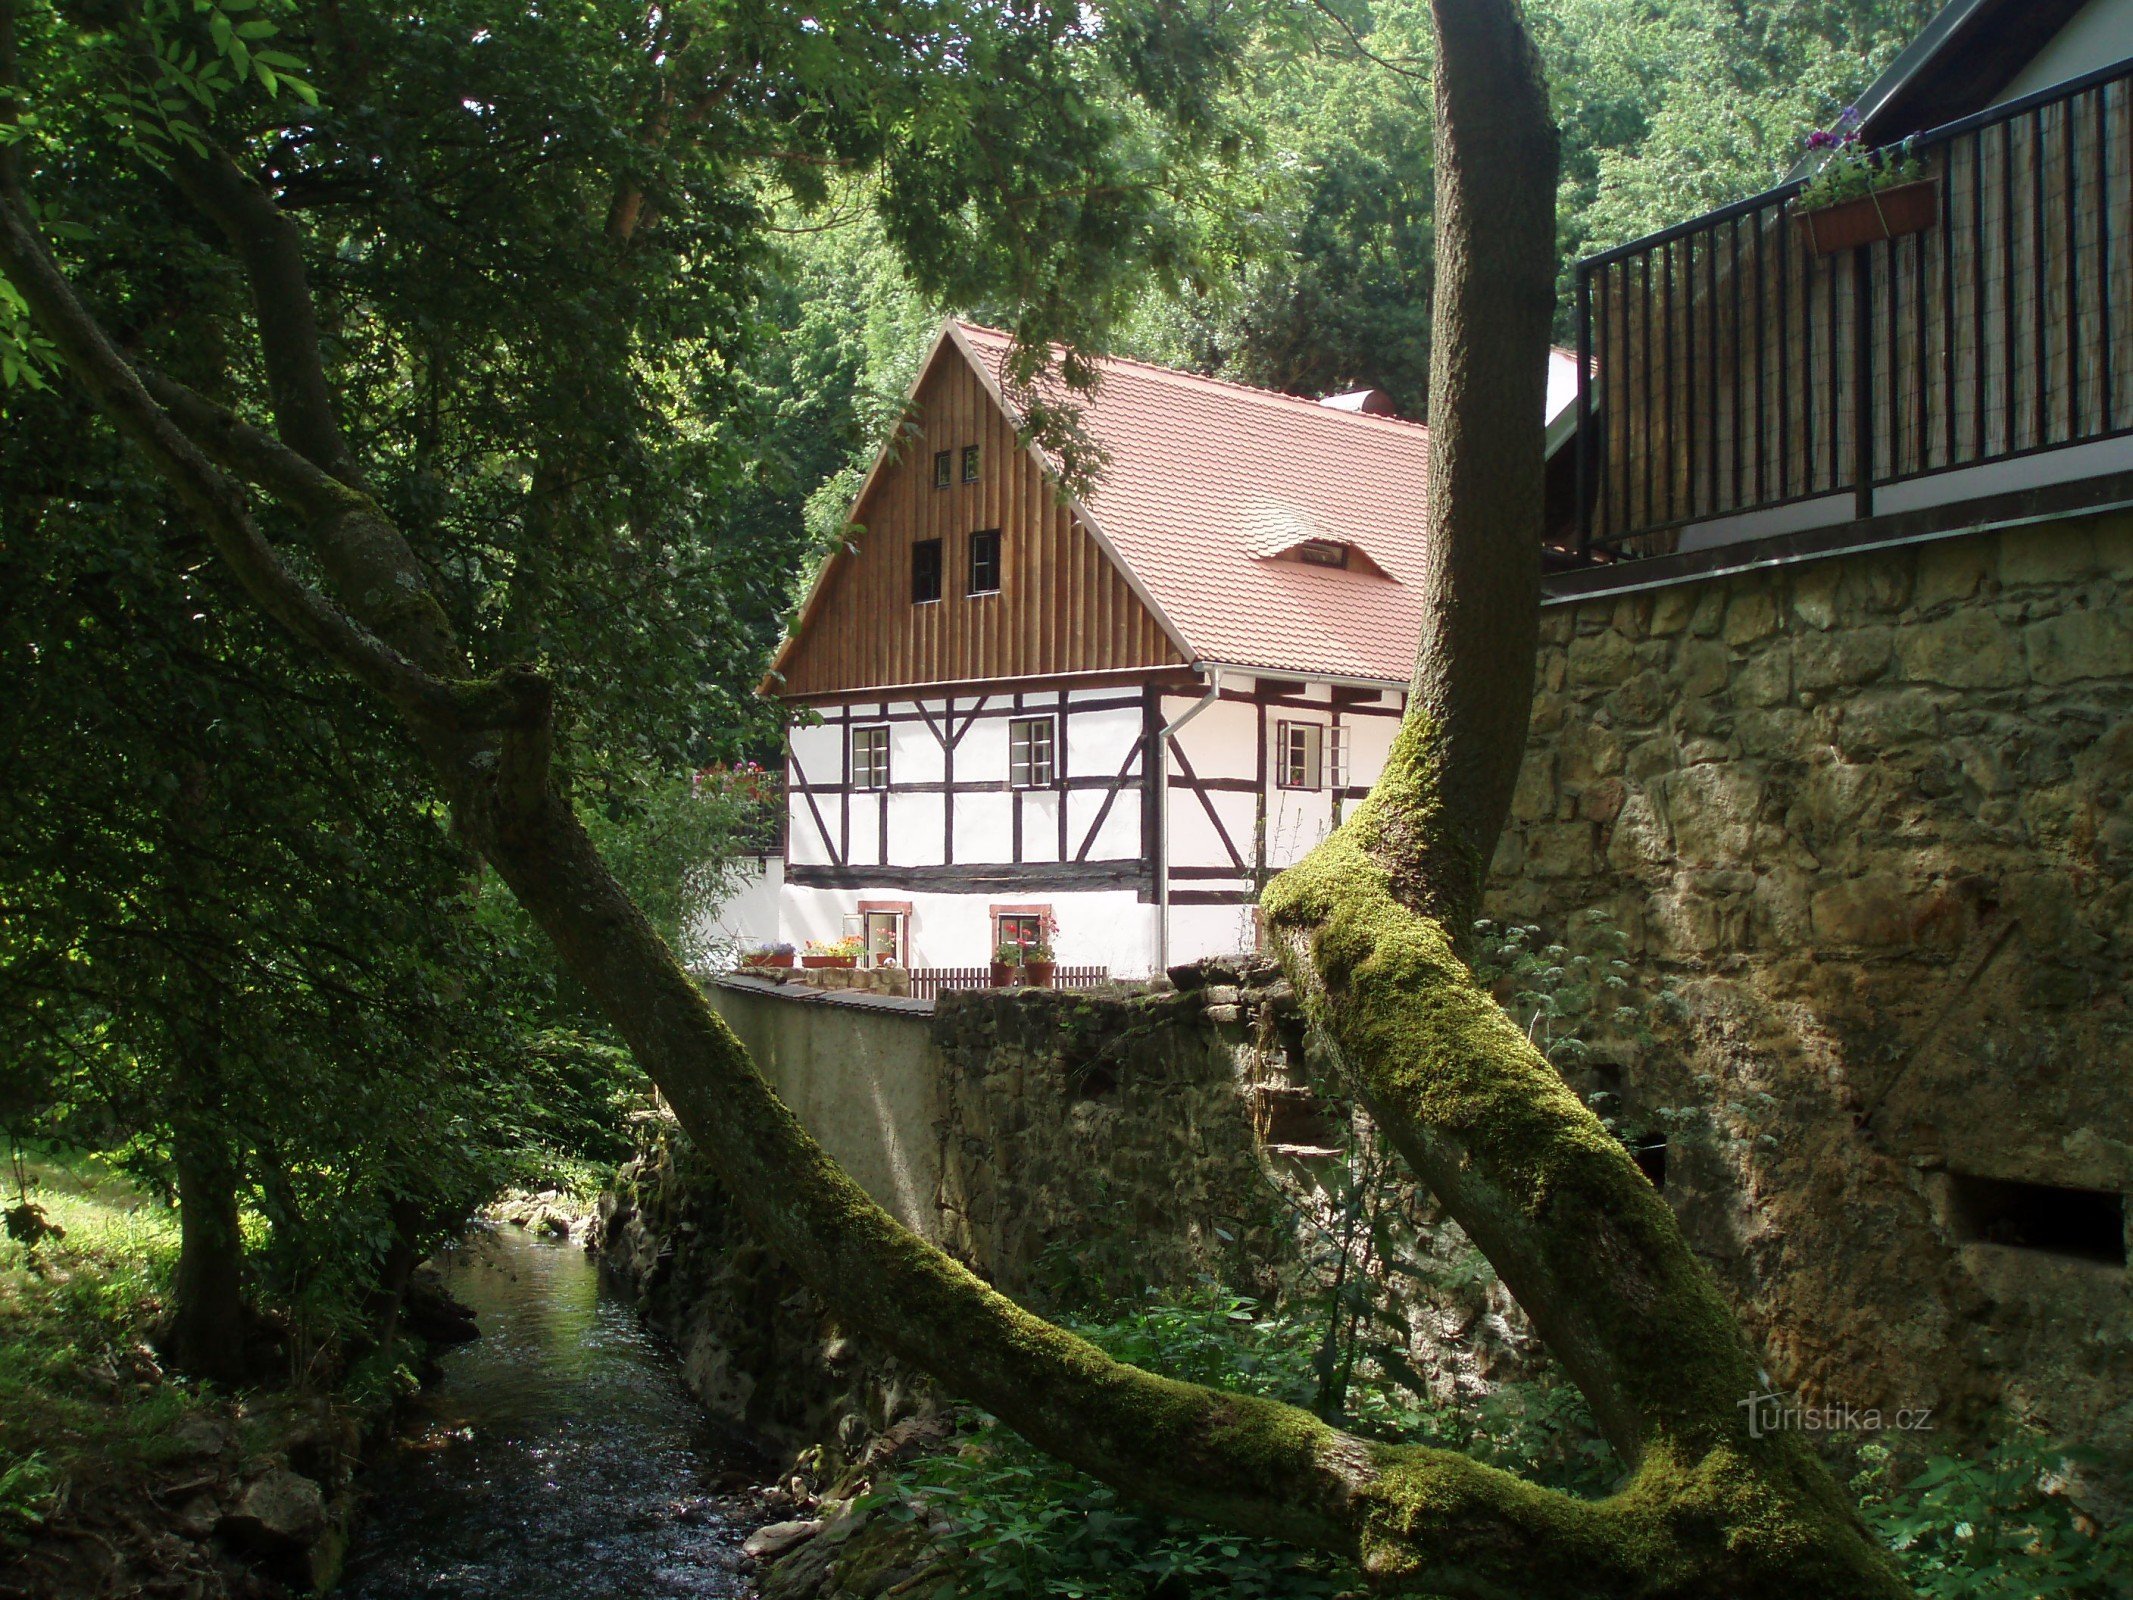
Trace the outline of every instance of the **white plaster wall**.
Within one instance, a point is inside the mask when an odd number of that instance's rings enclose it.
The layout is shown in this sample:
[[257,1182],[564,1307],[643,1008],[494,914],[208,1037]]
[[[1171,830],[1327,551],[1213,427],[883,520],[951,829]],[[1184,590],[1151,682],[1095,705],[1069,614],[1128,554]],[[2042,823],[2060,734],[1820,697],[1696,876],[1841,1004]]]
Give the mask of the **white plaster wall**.
[[[975,781],[1005,783],[1009,777],[1007,721],[1013,716],[1013,696],[993,696],[984,701],[956,750],[956,778],[959,783]],[[961,801],[967,797],[958,795],[959,809]]]
[[[803,795],[788,791],[787,859],[794,865],[830,865],[839,823],[839,803],[834,796],[815,796],[815,804],[822,814],[820,828]],[[802,775],[813,785],[841,783],[845,766],[841,727],[835,724],[816,726],[794,726],[788,733],[792,762],[789,770],[795,779]],[[823,837],[822,828],[828,829],[828,840]]]
[[1172,906],[1170,916],[1169,962],[1174,966],[1213,956],[1231,955],[1251,951],[1255,946],[1253,908],[1248,905],[1225,906]]
[[[1350,730],[1351,763],[1350,786],[1366,788],[1373,786],[1382,774],[1400,724],[1399,718],[1392,716],[1345,716],[1342,724]],[[1398,707],[1404,700],[1404,695],[1380,695],[1377,704]],[[1342,804],[1342,819],[1352,813],[1360,801],[1350,799]]]
[[[1022,809],[1022,842],[1021,859],[1025,862],[1057,862],[1062,858],[1059,846],[1059,823],[1061,795],[1057,790],[1032,790],[1022,792],[1014,797]],[[1070,841],[1067,854],[1070,858],[1074,841]]]
[[924,794],[892,793],[889,801],[890,851],[878,860],[903,866],[940,864],[944,861],[946,796],[938,793]]
[[2089,0],[2001,94],[1994,104],[2003,103],[2133,57],[2133,0]]
[[845,915],[855,913],[861,899],[909,902],[909,964],[916,966],[976,967],[991,961],[991,906],[1043,902],[1051,906],[1058,925],[1054,947],[1056,960],[1067,966],[1106,966],[1117,976],[1142,976],[1153,969],[1155,909],[1131,890],[1029,892],[1017,889],[989,893],[949,894],[866,887],[844,890],[787,887],[782,897],[784,937],[796,945],[842,937]]
[[[990,959],[993,905],[1048,903],[1059,921],[1056,950],[1064,964],[1106,966],[1123,977],[1153,970],[1157,911],[1134,891],[1053,889],[1033,885],[994,892],[924,893],[890,886],[848,890],[790,888],[784,893],[779,936],[796,944],[839,937],[861,898],[911,902],[910,959],[914,965],[970,966]],[[953,862],[962,866],[1010,863],[1014,858],[1014,814],[1020,803],[1023,863],[1035,865],[1059,859],[1059,806],[1067,808],[1067,857],[1073,860],[1104,801],[1102,790],[1007,791],[1010,718],[1056,711],[1056,695],[1044,693],[1018,713],[1011,695],[988,696],[955,752],[955,781],[1000,784],[1001,788],[955,796]],[[1174,867],[1222,869],[1224,876],[1173,880],[1173,890],[1248,890],[1256,855],[1260,803],[1259,709],[1249,702],[1217,701],[1198,714],[1177,737],[1196,775],[1244,785],[1207,796],[1244,865],[1237,866],[1198,795],[1175,786],[1169,794],[1169,859]],[[850,865],[911,867],[943,864],[943,795],[891,793],[886,854],[879,831],[880,800],[862,793],[850,801]],[[1074,713],[1076,704],[1129,698],[1116,687],[1073,691],[1060,754],[1066,775],[1114,779],[1140,741],[1144,722],[1138,705]],[[1269,864],[1278,868],[1301,858],[1336,822],[1332,791],[1282,791],[1269,760],[1264,789]],[[1172,905],[1170,958],[1174,963],[1249,948],[1253,940],[1251,907]],[[1141,799],[1137,776],[1113,801],[1086,860],[1131,861],[1143,855]],[[945,771],[938,741],[925,723],[892,723],[891,777],[898,783],[940,781]],[[1366,787],[1377,779],[1397,726],[1396,718],[1354,715],[1343,709],[1351,750],[1350,783]],[[793,746],[810,780],[836,782],[845,769],[844,723],[793,729]],[[830,862],[803,798],[791,803],[791,857],[796,865]],[[1332,691],[1318,683],[1302,691],[1309,708],[1267,708],[1269,736],[1283,718],[1332,724]],[[1190,693],[1163,696],[1158,713],[1167,725],[1199,701]],[[817,797],[833,839],[840,828],[840,801]],[[884,706],[854,707],[854,725],[882,715]],[[1232,676],[1224,687],[1249,694],[1253,680]],[[1397,708],[1401,696],[1387,692],[1376,703]],[[946,704],[926,703],[939,726]]]
[[[960,864],[1009,862],[1012,858],[1013,795],[1002,789],[996,792],[964,793],[956,795],[955,817],[955,861]],[[959,758],[958,771],[960,781],[963,767]]]
[[[1139,709],[1120,708],[1073,713],[1069,718],[1064,753],[1064,770],[1069,776],[1114,778],[1138,749],[1143,723]],[[1003,722],[999,737],[1006,738]]]
[[[924,721],[914,720],[891,723],[890,778],[895,783],[942,781],[945,771],[944,754],[939,741]],[[909,713],[916,708],[907,703],[894,706],[898,712]]]
[[[882,823],[883,813],[882,797],[878,791],[864,791],[848,795],[840,802],[847,808],[849,819],[845,829],[848,842],[846,857],[847,865],[884,863]],[[825,818],[833,830],[837,827],[836,817],[825,806]]]
[[[1254,858],[1257,817],[1256,791],[1212,791],[1203,799],[1184,784],[1184,767],[1172,756],[1169,768],[1167,858],[1172,867],[1236,867],[1222,836],[1224,832],[1248,870]],[[1257,708],[1246,703],[1219,701],[1208,706],[1174,736],[1197,778],[1257,781]],[[1196,696],[1165,696],[1158,712],[1165,726],[1172,724],[1196,703]],[[1188,880],[1184,887],[1207,889],[1225,886],[1204,880]],[[1209,814],[1221,821],[1220,832]]]
[[734,965],[740,952],[753,946],[775,942],[780,938],[781,900],[784,888],[784,858],[774,853],[763,856],[742,858],[731,870],[727,895],[688,930],[688,956],[695,965],[711,970],[725,970]]

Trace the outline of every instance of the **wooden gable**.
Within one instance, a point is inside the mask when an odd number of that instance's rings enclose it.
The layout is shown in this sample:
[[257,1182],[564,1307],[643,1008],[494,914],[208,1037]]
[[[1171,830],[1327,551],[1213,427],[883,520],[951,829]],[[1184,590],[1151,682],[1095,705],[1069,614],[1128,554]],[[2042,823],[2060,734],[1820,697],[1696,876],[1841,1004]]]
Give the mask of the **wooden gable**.
[[[852,514],[847,546],[828,561],[766,683],[768,693],[796,699],[878,689],[1128,671],[1182,664],[1185,659],[1108,549],[1060,494],[1033,451],[1018,442],[1014,425],[966,347],[952,332],[942,337],[913,395],[911,430],[877,463]],[[1000,532],[1000,585],[997,593],[967,594],[972,533]],[[929,538],[942,541],[941,599],[915,604],[912,589],[913,545]],[[974,444],[980,452],[976,482],[963,482],[963,451]],[[935,456],[950,452],[949,484],[935,487]]]

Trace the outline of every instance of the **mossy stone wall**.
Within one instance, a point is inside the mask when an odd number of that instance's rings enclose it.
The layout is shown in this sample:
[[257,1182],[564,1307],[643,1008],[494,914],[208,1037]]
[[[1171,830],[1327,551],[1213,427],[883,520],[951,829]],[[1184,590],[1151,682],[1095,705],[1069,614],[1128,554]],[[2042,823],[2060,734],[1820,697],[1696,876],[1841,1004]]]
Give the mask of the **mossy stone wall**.
[[1595,1076],[1640,1127],[1669,1134],[1668,1196],[1766,1348],[1775,1386],[1835,1404],[1934,1407],[1951,1444],[1995,1407],[2009,1407],[2060,1437],[2133,1451],[2133,1302],[2123,1265],[2020,1247],[1963,1215],[1958,1185],[1977,1176],[2126,1195],[2133,1175],[2133,517],[2113,515],[1947,539],[1547,608],[1529,754],[1491,885],[1491,913],[1560,932],[1583,909],[1604,909],[1627,934],[1640,972],[1671,983],[1687,1006],[1677,1037],[1623,1053]]

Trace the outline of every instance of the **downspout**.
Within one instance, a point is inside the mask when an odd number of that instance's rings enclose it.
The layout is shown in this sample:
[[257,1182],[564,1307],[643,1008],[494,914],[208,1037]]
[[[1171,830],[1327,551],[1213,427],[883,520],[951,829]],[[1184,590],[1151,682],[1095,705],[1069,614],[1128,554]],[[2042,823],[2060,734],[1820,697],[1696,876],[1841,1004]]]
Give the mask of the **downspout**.
[[1158,914],[1156,972],[1167,973],[1169,952],[1168,917],[1170,905],[1169,816],[1169,748],[1172,737],[1217,700],[1221,688],[1222,668],[1208,669],[1208,686],[1206,694],[1158,733],[1156,762]]

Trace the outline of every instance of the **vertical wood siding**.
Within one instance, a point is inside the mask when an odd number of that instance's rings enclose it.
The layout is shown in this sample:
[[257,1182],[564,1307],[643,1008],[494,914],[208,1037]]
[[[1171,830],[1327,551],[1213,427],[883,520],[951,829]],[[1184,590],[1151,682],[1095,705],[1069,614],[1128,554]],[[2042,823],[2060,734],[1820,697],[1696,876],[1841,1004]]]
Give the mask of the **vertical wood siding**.
[[[833,558],[827,578],[783,663],[782,696],[801,698],[858,689],[1026,678],[1179,664],[1181,658],[1102,549],[1077,522],[959,350],[945,345],[917,393],[916,431],[905,436],[856,511],[850,549]],[[969,535],[991,528],[1001,531],[1001,587],[996,595],[968,596]],[[929,537],[943,542],[942,599],[918,605],[911,600],[911,547]],[[962,450],[973,443],[981,447],[981,476],[975,485],[961,482]],[[951,484],[943,490],[933,487],[933,457],[951,451]]]

